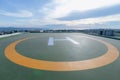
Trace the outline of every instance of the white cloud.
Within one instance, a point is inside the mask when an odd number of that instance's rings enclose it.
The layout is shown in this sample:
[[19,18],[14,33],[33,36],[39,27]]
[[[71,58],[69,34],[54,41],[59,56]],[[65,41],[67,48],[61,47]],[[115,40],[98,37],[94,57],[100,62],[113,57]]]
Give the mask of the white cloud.
[[[56,20],[56,18],[60,18],[63,17],[68,16],[71,12],[78,11],[80,12],[94,9],[103,7],[107,7],[108,5],[108,7],[113,5],[120,4],[120,0],[53,0],[52,2],[47,4],[48,5],[45,5],[41,11],[43,11],[46,15],[44,19],[45,20],[35,20],[34,19],[33,24],[35,23],[36,24],[44,24],[42,25],[51,24],[61,24],[72,25],[87,24],[91,24],[100,23],[112,21],[120,21],[120,14],[116,15],[107,16],[95,18],[82,19],[80,20],[66,21]],[[32,21],[31,22],[32,24]]]
[[18,17],[24,17],[22,18],[27,17],[32,17],[33,16],[32,12],[26,10],[22,10],[17,12],[9,12],[1,10],[0,9],[0,14],[5,16]]
[[[32,12],[31,12],[27,10],[19,10],[16,12],[12,12],[1,10],[0,11],[0,15],[15,17],[18,17],[14,19],[16,20],[10,22],[9,20],[7,23],[7,19],[3,24],[1,21],[0,25],[7,25],[24,26],[37,26],[53,24],[60,24],[71,25],[88,24],[102,23],[112,21],[120,21],[120,14],[116,15],[113,15],[104,17],[92,18],[78,20],[68,21],[64,21],[58,20],[55,18],[59,18],[67,16],[72,12],[76,11],[80,12],[94,9],[97,8],[108,6],[111,6],[116,4],[120,4],[120,0],[51,0],[53,1],[49,3],[42,7],[43,8],[39,10],[40,14],[36,13],[37,14],[33,16],[34,9],[33,12]],[[45,15],[44,19],[43,17],[41,18],[41,13],[44,17],[44,13]],[[26,17],[30,17],[31,18],[26,18]],[[40,17],[41,19],[39,19]]]
[[[80,24],[94,24],[99,23],[100,24],[101,23],[115,21],[120,21],[120,14],[116,14],[118,15],[112,15],[103,17],[93,18],[84,19],[78,20],[74,20],[73,22],[75,25]],[[71,22],[72,22],[72,21],[71,20]]]
[[30,23],[28,24],[35,25],[44,25],[57,24],[64,24],[70,26],[72,26],[84,24],[94,24],[98,23],[99,24],[107,22],[116,21],[120,21],[120,14],[116,14],[118,15],[113,15],[104,17],[92,18],[78,20],[68,21],[63,21],[52,19],[43,19],[45,20],[37,19],[32,19],[28,21]]
[[43,19],[45,20],[37,19],[18,19],[14,22],[11,23],[11,22],[0,23],[0,25],[5,26],[5,25],[8,26],[9,25],[10,27],[10,25],[18,27],[17,26],[19,27],[20,26],[24,27],[22,26],[27,27],[43,27],[45,25],[51,25],[56,24],[54,25],[59,24],[64,24],[68,26],[73,26],[82,25],[86,25],[90,26],[90,23],[92,25],[97,24],[101,24],[107,22],[116,21],[120,21],[120,14],[116,14],[118,15],[114,15],[103,17],[95,18],[83,19],[79,20],[67,21],[63,21],[52,19]]
[[[44,7],[46,13],[47,12],[48,13],[46,17],[47,19],[54,18],[52,19],[57,18],[58,18],[66,16],[70,13],[74,11],[84,11],[88,10],[102,7],[109,6],[113,5],[118,4],[120,3],[120,0],[53,0],[51,3],[47,4],[48,5]],[[50,8],[50,7],[55,7],[51,9]]]

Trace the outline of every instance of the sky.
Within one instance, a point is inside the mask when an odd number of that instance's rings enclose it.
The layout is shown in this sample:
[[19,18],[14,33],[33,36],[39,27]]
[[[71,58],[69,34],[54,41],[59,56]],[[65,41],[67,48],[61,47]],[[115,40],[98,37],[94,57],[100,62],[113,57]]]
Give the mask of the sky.
[[61,24],[62,27],[63,25],[68,27],[71,28],[75,27],[76,28],[113,28],[120,29],[120,0],[0,0],[0,27],[10,27],[8,26],[17,27],[43,27],[47,25],[48,26],[53,26],[58,27],[56,25],[60,25],[58,26],[59,28]]

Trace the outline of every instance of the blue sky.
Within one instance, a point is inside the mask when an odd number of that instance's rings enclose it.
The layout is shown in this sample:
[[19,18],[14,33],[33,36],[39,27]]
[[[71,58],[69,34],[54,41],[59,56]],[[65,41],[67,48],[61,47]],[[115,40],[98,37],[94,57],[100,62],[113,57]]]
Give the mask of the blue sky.
[[[9,26],[18,27],[42,27],[46,25],[64,25],[72,28],[77,26],[77,28],[85,28],[92,25],[94,29],[95,28],[100,28],[100,24],[102,27],[106,27],[106,24],[108,29],[108,27],[113,28],[119,28],[120,26],[120,0],[0,0],[0,27],[5,27]],[[99,24],[99,27],[96,26],[98,26]],[[113,26],[114,25],[116,26]]]

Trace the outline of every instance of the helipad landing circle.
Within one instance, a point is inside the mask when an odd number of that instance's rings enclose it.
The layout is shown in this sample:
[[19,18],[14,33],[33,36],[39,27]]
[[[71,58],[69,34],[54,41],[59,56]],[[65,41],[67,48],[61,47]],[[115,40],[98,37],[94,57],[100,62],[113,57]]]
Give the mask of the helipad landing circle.
[[16,45],[19,43],[28,39],[29,39],[31,38],[27,38],[16,41],[7,46],[5,50],[5,56],[10,60],[15,63],[26,67],[38,69],[44,70],[57,71],[69,71],[80,70],[84,70],[96,68],[101,67],[107,65],[111,63],[117,59],[119,55],[119,52],[115,46],[111,45],[111,44],[106,42],[102,40],[92,38],[88,37],[86,38],[88,38],[99,41],[100,42],[106,45],[108,49],[108,51],[103,55],[92,59],[80,61],[64,62],[59,62],[47,61],[34,59],[27,57],[24,56],[18,53],[15,49]]

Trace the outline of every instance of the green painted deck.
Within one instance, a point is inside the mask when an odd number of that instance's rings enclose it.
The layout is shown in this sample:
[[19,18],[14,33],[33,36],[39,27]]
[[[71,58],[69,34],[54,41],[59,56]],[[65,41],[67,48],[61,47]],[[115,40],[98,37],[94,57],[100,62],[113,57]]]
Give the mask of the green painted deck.
[[[106,46],[98,41],[87,38],[86,37],[90,37],[93,38],[102,40],[107,42],[113,45],[120,51],[120,41],[118,40],[94,36],[78,33],[29,33],[25,34],[22,34],[15,36],[4,38],[0,39],[0,80],[119,80],[120,78],[119,73],[120,75],[120,58],[117,58],[113,63],[97,68],[85,70],[66,71],[55,71],[43,70],[25,67],[12,62],[7,58],[6,57],[4,52],[6,47],[13,42],[24,38],[33,37],[37,37],[35,38],[29,39],[18,44],[17,43],[16,49],[21,55],[34,59],[41,60],[59,62],[63,62],[70,61],[68,62],[77,61],[88,60],[94,58],[104,55],[107,51],[108,50]],[[53,37],[56,39],[64,39],[67,37],[68,37],[80,43],[79,44],[79,45],[74,44],[71,42],[67,40],[59,41],[55,41],[53,46],[48,46],[48,43],[49,37]],[[85,37],[82,36],[87,36]]]

